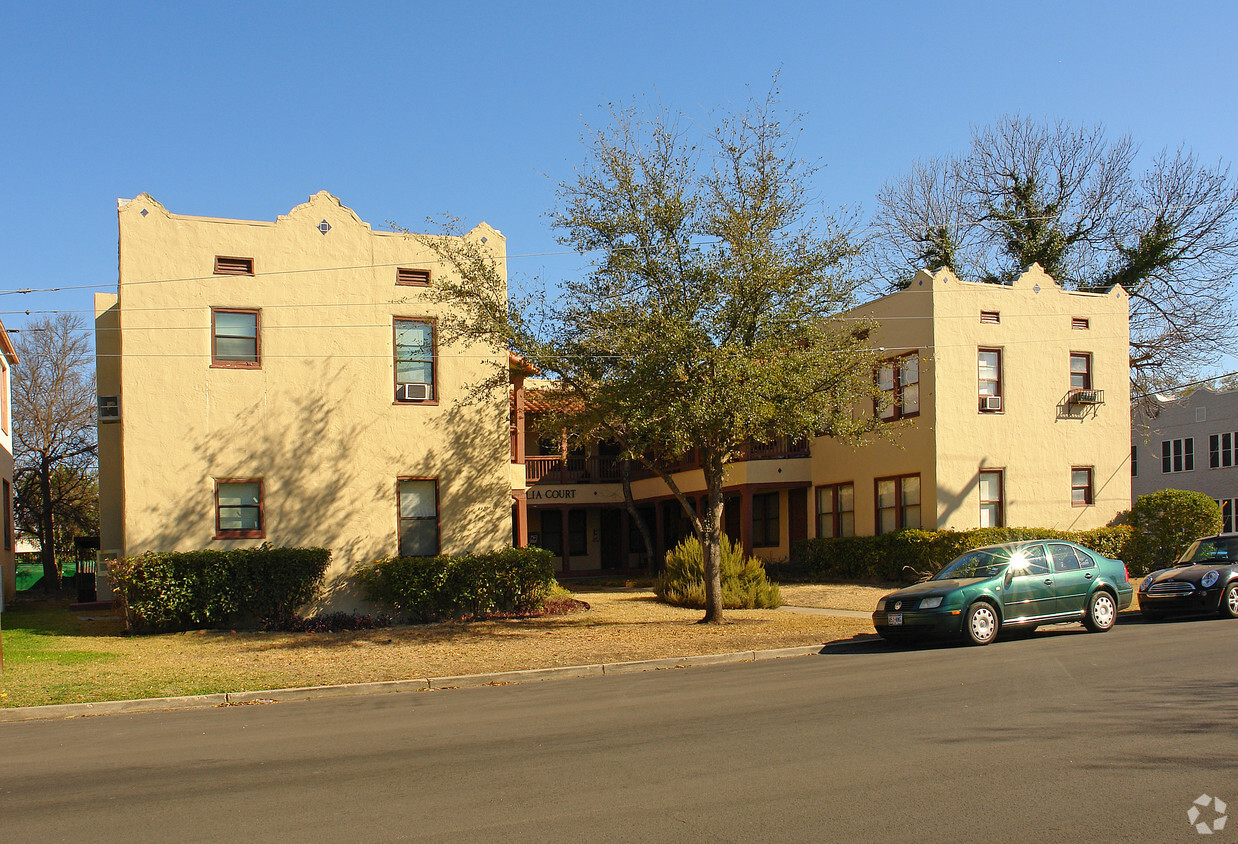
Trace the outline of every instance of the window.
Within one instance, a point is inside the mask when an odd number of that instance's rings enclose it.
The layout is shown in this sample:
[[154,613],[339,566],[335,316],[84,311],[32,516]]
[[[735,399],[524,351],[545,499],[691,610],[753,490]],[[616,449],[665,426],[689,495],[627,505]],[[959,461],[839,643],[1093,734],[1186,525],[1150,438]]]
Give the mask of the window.
[[1071,504],[1077,507],[1093,505],[1093,469],[1089,467],[1072,467],[1071,472]]
[[214,266],[214,274],[223,275],[254,276],[254,263],[253,258],[216,256]]
[[437,481],[433,479],[399,479],[397,485],[399,522],[398,551],[400,557],[425,557],[436,556],[439,552],[438,497]]
[[1238,499],[1226,499],[1216,501],[1221,508],[1223,522],[1222,533],[1231,533],[1238,532],[1238,521],[1235,517],[1238,512]]
[[1090,556],[1069,545],[1055,543],[1048,546],[1053,561],[1054,571],[1059,573],[1094,568],[1095,564]]
[[1194,457],[1193,438],[1178,439],[1162,441],[1162,473],[1175,473],[1194,470]]
[[4,550],[9,551],[13,550],[13,507],[11,486],[8,479],[0,479],[0,483],[2,483],[3,507],[4,522],[3,527],[4,534],[3,541],[3,546]]
[[980,349],[978,353],[978,377],[979,411],[984,412],[998,412],[1002,410],[1001,360],[1002,354],[1001,349]]
[[1000,313],[996,311],[980,311],[980,322],[983,324],[1000,324]]
[[540,514],[540,534],[537,545],[550,552],[555,556],[562,556],[563,551],[562,522],[562,511],[556,510],[543,510]]
[[753,505],[752,525],[753,529],[753,547],[774,547],[780,545],[779,502],[779,492],[774,492],[755,494],[752,499]]
[[228,368],[260,368],[259,343],[259,312],[255,310],[241,310],[212,308],[212,366]]
[[920,476],[916,474],[896,477],[877,479],[875,483],[877,517],[876,522],[876,533],[881,534],[907,528],[921,528],[921,499]]
[[1209,462],[1210,468],[1228,468],[1232,466],[1238,466],[1238,432],[1209,435]]
[[1071,320],[1071,326],[1072,330],[1089,330],[1089,320],[1086,318],[1073,317]]
[[396,284],[408,286],[428,286],[430,283],[430,271],[427,269],[403,268],[397,268],[396,273]]
[[979,524],[980,528],[1004,526],[1004,503],[1003,470],[986,470],[979,473],[980,518]]
[[1021,549],[1021,558],[1018,565],[1014,570],[1015,576],[1043,576],[1049,574],[1049,566],[1044,547],[1040,545],[1033,545]]
[[1070,386],[1071,390],[1092,389],[1091,353],[1081,353],[1071,352],[1070,357]]
[[97,419],[100,421],[114,421],[120,419],[120,400],[119,396],[97,396]]
[[817,538],[851,537],[855,535],[854,486],[851,482],[817,487],[816,493],[817,501]]
[[878,385],[882,395],[879,412],[881,419],[888,420],[917,415],[919,411],[919,387],[918,352],[906,355],[883,362],[878,369]]
[[217,479],[215,483],[216,538],[260,538],[264,536],[262,481],[258,479],[235,480],[231,479]]
[[1132,477],[1137,477],[1138,473],[1138,447],[1133,445],[1131,449],[1131,456],[1130,460],[1131,466],[1131,473]]
[[436,397],[434,382],[434,327],[432,322],[421,320],[395,319],[394,324],[394,360],[396,401],[401,403],[433,401]]
[[568,512],[568,525],[569,555],[574,556],[586,556],[588,552],[588,531],[587,510],[576,509]]

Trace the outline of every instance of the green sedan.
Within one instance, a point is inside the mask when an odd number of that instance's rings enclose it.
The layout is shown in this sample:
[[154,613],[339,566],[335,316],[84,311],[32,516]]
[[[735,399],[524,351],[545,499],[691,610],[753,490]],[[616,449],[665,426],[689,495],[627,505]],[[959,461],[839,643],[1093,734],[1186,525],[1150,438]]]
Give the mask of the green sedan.
[[1118,612],[1131,604],[1133,592],[1125,565],[1070,542],[1050,540],[1006,543],[972,550],[958,557],[931,578],[881,598],[872,619],[879,636],[894,641],[960,636],[975,645],[987,645],[1004,629],[1032,630],[1038,625],[1079,621],[1091,632],[1105,632],[1115,624]]

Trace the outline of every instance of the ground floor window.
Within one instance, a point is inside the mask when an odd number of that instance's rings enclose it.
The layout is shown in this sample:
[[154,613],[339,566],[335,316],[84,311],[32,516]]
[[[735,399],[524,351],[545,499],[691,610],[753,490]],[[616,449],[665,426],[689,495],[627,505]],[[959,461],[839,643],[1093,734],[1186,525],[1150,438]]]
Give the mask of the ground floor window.
[[753,515],[752,522],[754,547],[777,547],[780,543],[779,495],[777,491],[752,495]]
[[569,552],[571,556],[586,556],[588,552],[588,525],[587,510],[570,510],[568,516]]
[[1004,479],[1002,470],[986,470],[979,473],[980,515],[979,527],[983,528],[1004,526]]
[[1222,533],[1231,533],[1238,532],[1238,520],[1236,520],[1236,514],[1238,514],[1238,499],[1224,499],[1217,502],[1221,509],[1223,522]]
[[921,487],[919,474],[875,479],[876,507],[876,533],[881,534],[903,529],[921,527]]
[[262,538],[264,534],[263,501],[262,479],[216,479],[215,487],[216,538]]
[[855,535],[855,526],[854,483],[843,483],[817,487],[816,500],[817,538],[851,537]]
[[1072,506],[1087,506],[1093,504],[1093,471],[1091,467],[1071,467],[1071,500]]
[[418,557],[436,556],[439,552],[438,499],[437,479],[403,479],[398,481],[399,556]]

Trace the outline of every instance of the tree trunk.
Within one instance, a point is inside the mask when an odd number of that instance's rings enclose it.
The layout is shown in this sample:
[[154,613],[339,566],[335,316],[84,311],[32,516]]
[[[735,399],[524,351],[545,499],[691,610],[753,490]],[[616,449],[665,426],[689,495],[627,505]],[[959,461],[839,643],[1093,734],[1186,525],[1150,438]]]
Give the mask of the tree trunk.
[[45,460],[39,467],[40,514],[39,527],[40,555],[43,571],[43,590],[49,593],[60,586],[60,574],[55,560],[54,529],[52,508],[51,467]]
[[706,606],[706,613],[701,623],[720,624],[724,622],[722,589],[721,584],[721,539],[723,532],[723,463],[721,454],[708,449],[702,456],[702,466],[704,473],[707,493],[706,500],[706,511],[702,520],[702,547],[704,562],[704,579]]
[[622,487],[626,508],[629,514],[635,522],[641,535],[645,546],[649,570],[654,570],[654,558],[655,554],[653,542],[646,525],[635,504],[631,488],[631,460],[626,460],[620,460]]

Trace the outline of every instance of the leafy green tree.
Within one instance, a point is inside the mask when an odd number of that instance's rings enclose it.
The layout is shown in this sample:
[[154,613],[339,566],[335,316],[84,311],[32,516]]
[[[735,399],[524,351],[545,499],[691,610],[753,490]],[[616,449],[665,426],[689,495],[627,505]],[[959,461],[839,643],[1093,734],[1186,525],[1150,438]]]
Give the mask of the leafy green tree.
[[1143,172],[1136,171],[1137,147],[1128,136],[1110,140],[1101,126],[1074,127],[1062,122],[1041,124],[1015,114],[973,132],[971,148],[963,155],[918,162],[905,174],[887,183],[879,194],[868,262],[873,277],[886,289],[906,286],[917,269],[951,266],[961,277],[1006,284],[1035,262],[1067,289],[1105,292],[1120,284],[1131,297],[1130,358],[1134,395],[1150,394],[1193,379],[1201,368],[1234,348],[1233,276],[1238,267],[1238,186],[1225,163],[1206,164],[1185,148],[1158,153]]
[[[586,131],[587,162],[558,187],[559,205],[551,215],[561,242],[593,262],[582,278],[567,280],[556,302],[541,296],[508,299],[494,256],[475,234],[462,239],[424,238],[458,272],[435,287],[446,306],[439,324],[445,340],[480,342],[511,350],[552,381],[569,401],[558,402],[545,424],[590,439],[610,439],[622,446],[621,458],[638,461],[659,475],[679,500],[704,548],[705,622],[723,622],[719,545],[723,534],[723,484],[727,465],[741,456],[747,443],[826,434],[850,440],[875,427],[872,414],[852,412],[858,401],[873,398],[875,351],[865,342],[872,325],[833,318],[855,302],[856,283],[847,270],[857,251],[848,227],[835,216],[811,217],[813,165],[795,158],[793,124],[784,125],[774,91],[703,130],[679,114],[612,107],[608,126]],[[694,452],[706,479],[705,512],[697,512],[665,467]],[[507,372],[496,372],[491,386],[504,388]],[[447,233],[463,234],[460,225],[448,223]]]

